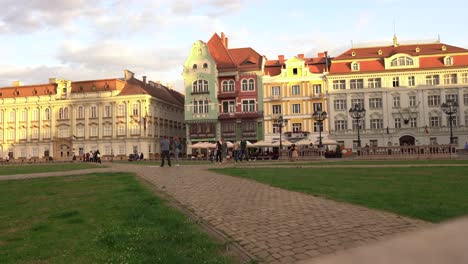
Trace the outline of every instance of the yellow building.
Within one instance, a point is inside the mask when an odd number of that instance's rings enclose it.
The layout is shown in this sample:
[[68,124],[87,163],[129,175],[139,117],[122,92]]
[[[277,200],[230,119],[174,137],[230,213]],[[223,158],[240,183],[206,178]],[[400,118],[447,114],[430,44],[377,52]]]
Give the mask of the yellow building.
[[[267,60],[265,67],[265,75],[263,79],[264,124],[265,138],[266,141],[279,140],[280,127],[275,121],[281,116],[288,122],[282,129],[283,135],[282,140],[286,139],[294,142],[306,138],[310,139],[314,141],[319,137],[319,126],[312,116],[315,111],[327,111],[325,100],[325,77],[329,64],[329,60],[326,52],[318,54],[318,58],[305,58],[303,54],[299,54],[287,60],[285,60],[283,55],[279,55],[277,60]],[[327,132],[327,120],[324,121],[322,131],[322,137],[326,136]]]
[[0,88],[0,157],[21,160],[33,160],[46,159],[51,157],[55,160],[68,160],[75,156],[79,158],[86,152],[99,150],[103,157],[114,155],[118,158],[125,158],[132,153],[143,153],[146,158],[159,151],[159,137],[165,136],[185,138],[183,115],[184,95],[155,82],[146,82],[146,77],[138,81],[132,72],[126,71],[123,79],[119,78],[73,82],[66,80],[50,79],[48,84],[22,86],[21,82],[15,82],[13,86]]

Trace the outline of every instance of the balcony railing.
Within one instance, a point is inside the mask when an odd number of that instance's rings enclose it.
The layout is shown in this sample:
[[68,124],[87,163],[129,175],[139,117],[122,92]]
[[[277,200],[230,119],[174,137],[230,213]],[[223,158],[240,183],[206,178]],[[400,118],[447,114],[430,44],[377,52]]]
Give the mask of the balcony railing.
[[406,146],[384,147],[366,147],[358,148],[357,151],[358,158],[363,159],[419,159],[442,158],[450,158],[456,156],[456,149],[455,145],[427,145],[423,146]]
[[[392,134],[397,133],[412,132],[422,134],[446,134],[450,133],[450,127],[428,127],[426,131],[426,127],[412,128],[398,128],[366,129],[361,129],[360,132],[361,135],[376,134]],[[329,130],[330,135],[340,136],[353,135],[357,135],[357,130],[351,129],[345,130]],[[452,128],[454,133],[460,132],[464,132],[464,133],[468,132],[468,126],[457,126]]]
[[263,111],[258,111],[260,112],[238,112],[220,113],[219,115],[219,119],[228,119],[245,118],[255,118],[262,117],[263,115]]
[[239,92],[238,91],[228,92],[224,92],[220,91],[219,93],[218,91],[218,99],[228,99],[235,98],[237,97]]

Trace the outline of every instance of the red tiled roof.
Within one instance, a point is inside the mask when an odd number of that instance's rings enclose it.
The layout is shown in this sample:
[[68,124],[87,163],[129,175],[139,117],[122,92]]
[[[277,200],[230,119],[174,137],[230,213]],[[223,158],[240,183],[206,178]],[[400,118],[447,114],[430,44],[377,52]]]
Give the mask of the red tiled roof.
[[[431,44],[421,44],[401,45],[394,47],[393,45],[389,46],[366,47],[364,48],[352,48],[348,50],[340,55],[334,58],[334,60],[355,60],[371,58],[386,58],[390,57],[395,54],[404,53],[412,56],[431,55],[451,53],[463,53],[468,52],[468,50],[466,49],[441,43],[433,43]],[[445,45],[446,49],[444,52],[441,48]],[[382,50],[382,54],[378,54],[378,50]],[[419,48],[419,52],[415,52],[417,48]],[[352,56],[352,52],[355,52],[355,56]]]
[[163,85],[156,83],[154,86],[134,78],[128,80],[125,86],[119,94],[120,95],[147,94],[162,100],[166,102],[174,104],[183,107],[184,105],[184,96],[176,91],[170,89]]
[[224,45],[221,39],[217,33],[215,33],[207,43],[210,53],[213,57],[216,63],[218,71],[227,71],[236,70],[236,63],[229,53],[227,48]]
[[111,79],[93,80],[91,80],[79,81],[71,83],[72,91],[70,92],[74,93],[95,92],[115,90],[122,90],[125,84],[122,80],[115,78]]
[[261,69],[262,65],[262,59],[264,58],[253,49],[249,47],[248,48],[244,48],[228,49],[228,51],[236,63],[237,61],[237,66],[238,66],[240,70],[257,70]]
[[[308,67],[310,72],[313,73],[322,73],[327,70],[326,69],[326,60],[325,56],[320,58],[300,58],[298,59],[304,60],[305,63]],[[264,74],[266,75],[273,76],[279,75],[281,73],[281,69],[285,66],[285,61],[288,59],[284,59],[284,62],[282,63],[278,60],[267,60],[265,64]],[[330,60],[329,62],[329,66],[331,64]]]
[[4,87],[0,88],[0,98],[4,98],[25,97],[34,96],[51,95],[55,95],[56,93],[56,84],[40,84],[38,85],[15,86],[8,87]]

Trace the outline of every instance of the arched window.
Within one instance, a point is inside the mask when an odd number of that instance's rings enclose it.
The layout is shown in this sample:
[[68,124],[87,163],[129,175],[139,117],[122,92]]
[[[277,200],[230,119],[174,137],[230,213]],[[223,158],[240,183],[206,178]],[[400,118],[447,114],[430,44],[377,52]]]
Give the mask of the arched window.
[[360,66],[359,63],[355,62],[354,61],[351,65],[352,71],[358,71],[360,70]]
[[453,64],[453,58],[450,56],[448,56],[444,58],[444,65],[447,66],[452,66]]
[[208,68],[208,64],[206,63],[204,63],[203,66],[204,69],[207,69]]
[[222,91],[224,92],[228,92],[229,90],[229,88],[228,81],[224,80],[223,82],[222,80]]
[[79,106],[78,109],[78,114],[77,114],[80,119],[84,118],[84,108],[83,106]]
[[243,85],[241,85],[242,87],[242,91],[247,91],[248,89],[248,81],[244,79],[241,84]]
[[195,70],[196,68],[197,70],[197,64],[193,64],[192,68]]
[[64,119],[69,119],[69,116],[68,107],[64,107]]
[[58,114],[58,118],[59,120],[64,119],[64,113],[63,108],[60,108]]
[[414,65],[413,59],[410,58],[406,56],[399,56],[401,57],[394,58],[391,62],[391,66],[409,66]]
[[228,90],[233,92],[235,89],[235,84],[234,80],[230,80],[229,83],[229,89]]
[[46,108],[44,112],[44,120],[49,120],[51,119],[50,108]]
[[248,87],[249,91],[254,91],[255,89],[255,83],[253,79],[249,79],[248,82]]
[[195,93],[208,93],[208,81],[204,80],[197,80],[193,82],[192,88],[192,92]]

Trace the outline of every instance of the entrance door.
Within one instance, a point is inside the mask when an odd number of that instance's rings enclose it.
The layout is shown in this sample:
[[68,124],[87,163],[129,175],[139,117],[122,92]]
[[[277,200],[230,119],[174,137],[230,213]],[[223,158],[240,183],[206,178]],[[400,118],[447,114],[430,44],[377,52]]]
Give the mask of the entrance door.
[[406,136],[402,136],[399,140],[400,142],[400,146],[410,146],[415,145],[415,138],[413,136],[405,135]]
[[59,159],[64,160],[68,160],[71,154],[70,151],[70,146],[65,144],[61,145],[60,144],[60,148]]

